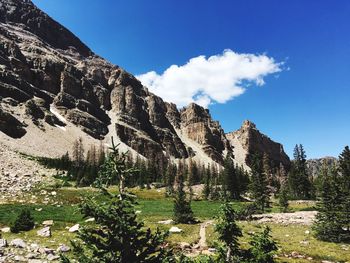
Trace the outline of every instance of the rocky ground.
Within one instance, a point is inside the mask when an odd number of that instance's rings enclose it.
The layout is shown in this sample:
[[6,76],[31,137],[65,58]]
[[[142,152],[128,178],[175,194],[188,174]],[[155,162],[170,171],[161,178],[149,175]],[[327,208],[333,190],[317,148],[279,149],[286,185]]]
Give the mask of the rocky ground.
[[0,262],[22,262],[35,263],[54,262],[58,262],[61,253],[65,253],[71,250],[67,245],[61,245],[56,249],[57,250],[41,246],[35,243],[28,244],[24,240],[20,239],[13,239],[10,243],[5,239],[0,239]]
[[312,225],[313,222],[317,213],[317,211],[297,211],[299,212],[289,213],[274,213],[255,215],[254,214],[253,219],[260,223],[275,223],[283,225],[297,224],[309,226]]
[[0,170],[0,204],[5,200],[16,199],[19,197],[23,196],[23,194],[32,190],[35,186],[44,181],[48,182],[52,181],[53,175],[55,175],[56,171],[52,169],[48,169],[37,163],[36,161],[28,159],[19,153],[13,151],[3,144],[0,143],[0,159],[1,163]]

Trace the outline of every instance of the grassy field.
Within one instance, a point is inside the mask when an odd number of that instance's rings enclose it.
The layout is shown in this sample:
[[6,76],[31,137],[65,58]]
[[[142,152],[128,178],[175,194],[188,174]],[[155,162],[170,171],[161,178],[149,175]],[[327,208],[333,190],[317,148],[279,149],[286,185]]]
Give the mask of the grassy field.
[[[14,220],[21,209],[26,208],[30,209],[37,224],[37,228],[29,232],[17,234],[5,233],[4,237],[10,239],[17,237],[23,238],[29,242],[38,242],[43,245],[51,247],[55,247],[62,243],[69,244],[69,240],[74,239],[75,235],[68,232],[67,228],[77,223],[85,224],[85,220],[80,213],[78,203],[87,195],[95,194],[97,190],[90,188],[79,188],[69,187],[67,188],[37,189],[32,193],[28,194],[27,200],[36,200],[33,204],[18,203],[14,201],[0,205],[0,227],[9,226]],[[271,223],[272,235],[277,242],[280,248],[278,252],[280,262],[320,262],[323,260],[329,260],[335,262],[350,262],[350,246],[343,244],[337,244],[318,241],[312,236],[312,232],[309,227],[298,225],[293,225],[285,226]],[[163,192],[155,189],[149,190],[132,189],[132,192],[136,194],[138,198],[138,203],[136,210],[140,211],[139,218],[144,221],[147,227],[154,229],[158,227],[163,230],[167,230],[172,226],[157,224],[157,221],[171,219],[173,208],[173,200],[170,198],[165,198]],[[221,203],[217,201],[208,201],[202,200],[192,202],[192,208],[199,221],[203,221],[215,218],[218,213]],[[194,225],[176,225],[185,231],[179,234],[171,234],[168,239],[173,245],[183,241],[194,245],[199,239],[199,234],[200,224]],[[240,222],[244,235],[241,241],[244,247],[249,247],[250,233],[261,231],[262,225],[252,222]],[[44,238],[36,236],[36,231],[40,229],[42,221],[51,219],[54,220],[54,224],[51,238]],[[291,202],[291,211],[312,210],[314,204],[307,203],[303,203]],[[212,246],[217,239],[213,226],[209,226],[206,232],[208,244]],[[293,251],[306,258],[302,259],[289,259],[288,257]],[[232,203],[236,209],[241,207],[244,203],[238,202]],[[271,210],[274,212],[278,212],[278,206],[273,206]],[[116,191],[116,189],[111,189],[111,191]],[[308,230],[310,234],[304,232]]]

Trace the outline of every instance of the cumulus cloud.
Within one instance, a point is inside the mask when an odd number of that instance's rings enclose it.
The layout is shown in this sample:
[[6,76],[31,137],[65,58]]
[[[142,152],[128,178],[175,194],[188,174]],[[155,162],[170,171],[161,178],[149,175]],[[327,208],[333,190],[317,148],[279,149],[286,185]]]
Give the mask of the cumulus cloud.
[[199,104],[206,107],[212,103],[224,103],[244,93],[246,88],[254,84],[258,86],[264,85],[264,77],[268,75],[281,71],[282,63],[278,63],[272,58],[265,55],[245,54],[240,54],[230,50],[226,50],[221,54],[215,55],[210,57],[200,56],[191,59],[185,64],[180,66],[176,65],[172,65],[161,74],[151,71],[147,73],[136,76],[149,90],[167,101],[175,103],[179,107],[185,106],[192,102]]

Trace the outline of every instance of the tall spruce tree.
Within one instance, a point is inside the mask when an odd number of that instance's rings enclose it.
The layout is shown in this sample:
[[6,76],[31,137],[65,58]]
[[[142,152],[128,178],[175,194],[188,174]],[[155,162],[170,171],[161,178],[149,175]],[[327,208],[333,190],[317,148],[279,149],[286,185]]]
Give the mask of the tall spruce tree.
[[218,233],[218,237],[220,241],[221,241],[225,244],[225,248],[221,251],[220,255],[220,259],[224,262],[241,262],[241,256],[239,244],[238,239],[242,236],[242,232],[240,228],[236,222],[236,213],[233,208],[230,204],[226,202],[221,206],[220,213],[218,217],[218,221],[215,227],[215,231]]
[[255,203],[258,209],[262,212],[263,212],[268,208],[270,207],[270,194],[269,190],[266,176],[263,170],[263,166],[261,156],[258,154],[254,154],[252,158],[251,173],[251,179],[250,190]]
[[294,151],[294,158],[291,169],[289,173],[288,180],[290,188],[291,193],[294,198],[303,199],[310,199],[312,196],[312,185],[307,171],[305,150],[301,144],[295,146]]
[[340,154],[339,159],[339,171],[341,178],[341,186],[342,184],[341,190],[343,197],[342,213],[341,216],[342,217],[341,222],[343,231],[341,234],[340,239],[343,241],[350,242],[350,151],[349,146],[346,146],[342,153]]
[[204,168],[205,174],[205,183],[203,191],[204,198],[207,200],[210,199],[211,191],[211,173],[210,164],[208,164],[208,166],[205,170]]
[[239,200],[240,198],[240,183],[238,175],[238,171],[236,171],[235,166],[233,162],[231,154],[227,154],[227,155],[224,161],[223,178],[225,195],[227,192],[227,197],[231,199]]
[[182,166],[184,165],[181,161],[177,170],[176,182],[177,192],[174,199],[173,218],[176,223],[191,224],[196,222],[193,212],[191,208],[191,201],[187,200],[186,193],[184,189],[184,171],[186,171],[186,169]]
[[344,232],[342,224],[342,207],[343,195],[341,190],[342,186],[341,178],[339,176],[335,167],[328,169],[328,172],[323,174],[322,186],[321,190],[320,201],[317,207],[318,213],[316,216],[316,220],[313,226],[317,238],[324,241],[341,242],[342,240],[342,235]]

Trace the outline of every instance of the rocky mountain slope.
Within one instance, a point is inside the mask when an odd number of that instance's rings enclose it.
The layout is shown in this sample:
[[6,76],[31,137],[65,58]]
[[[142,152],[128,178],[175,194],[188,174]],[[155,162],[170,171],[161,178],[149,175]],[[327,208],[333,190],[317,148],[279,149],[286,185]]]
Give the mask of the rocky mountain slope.
[[320,173],[322,169],[323,165],[324,165],[328,168],[330,168],[338,163],[338,159],[334,157],[322,157],[324,158],[312,159],[307,160],[307,166],[309,175],[313,178],[316,178]]
[[41,11],[29,0],[0,0],[0,140],[11,148],[33,154],[55,156],[61,155],[71,148],[72,142],[79,136],[83,136],[86,144],[97,143],[98,139],[108,141],[113,135],[121,144],[121,148],[128,149],[147,158],[155,158],[165,155],[175,158],[185,158],[192,157],[203,162],[221,162],[227,152],[233,152],[238,163],[249,166],[249,154],[253,151],[266,152],[277,165],[281,162],[288,167],[289,161],[280,144],[275,143],[261,133],[249,122],[244,123],[241,129],[236,132],[225,134],[219,123],[212,119],[209,111],[193,103],[179,111],[175,104],[166,102],[150,92],[133,76],[118,66],[112,64],[95,54],[73,34]]

